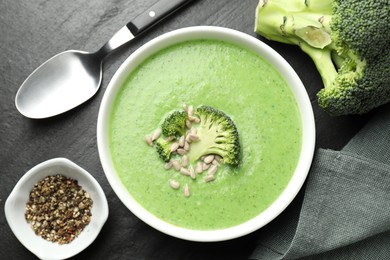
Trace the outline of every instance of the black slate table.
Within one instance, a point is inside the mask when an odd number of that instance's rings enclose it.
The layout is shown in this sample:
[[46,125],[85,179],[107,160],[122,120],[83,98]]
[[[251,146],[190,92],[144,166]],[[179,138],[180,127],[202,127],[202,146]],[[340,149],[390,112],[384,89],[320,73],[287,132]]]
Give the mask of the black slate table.
[[[153,4],[157,0],[96,0],[92,1],[80,0],[67,1],[57,0],[0,0],[0,183],[0,207],[4,209],[4,203],[14,186],[22,175],[36,164],[55,157],[65,157],[75,162],[90,172],[102,186],[108,200],[110,213],[109,218],[95,242],[85,250],[73,258],[76,259],[246,259],[255,247],[257,238],[265,232],[272,232],[272,227],[283,221],[288,221],[289,213],[299,208],[302,197],[302,191],[294,201],[278,218],[262,229],[241,238],[223,242],[211,243],[200,243],[181,240],[164,234],[148,226],[132,214],[120,201],[107,182],[99,160],[96,141],[96,127],[99,105],[109,81],[122,62],[135,50],[145,43],[159,35],[179,28],[200,25],[211,25],[232,28],[246,33],[266,42],[283,56],[291,64],[303,81],[312,101],[317,129],[317,147],[339,149],[355,134],[370,117],[370,114],[362,116],[331,117],[319,109],[316,100],[316,94],[322,87],[321,80],[311,60],[296,47],[267,41],[254,33],[255,10],[258,0],[200,0],[194,2],[149,31],[141,37],[110,57],[104,65],[103,81],[101,88],[93,98],[79,107],[67,113],[53,118],[41,120],[33,120],[23,117],[17,110],[14,104],[15,95],[22,82],[40,64],[57,53],[70,49],[95,51],[111,37],[114,33],[139,13]],[[1,259],[35,259],[34,255],[27,250],[14,236],[5,219],[4,210],[0,212],[0,245]]]

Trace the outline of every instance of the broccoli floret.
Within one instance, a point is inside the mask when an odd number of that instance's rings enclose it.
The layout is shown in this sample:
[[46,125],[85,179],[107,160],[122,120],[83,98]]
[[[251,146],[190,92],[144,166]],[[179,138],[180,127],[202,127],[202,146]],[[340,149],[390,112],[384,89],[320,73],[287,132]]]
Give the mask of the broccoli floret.
[[171,148],[171,142],[167,140],[162,137],[160,137],[155,141],[155,145],[157,152],[159,156],[164,162],[168,162],[170,159],[171,155],[171,151],[170,146]]
[[199,138],[199,141],[191,143],[191,148],[188,154],[189,162],[194,162],[203,156],[211,154],[222,156],[224,163],[235,167],[239,165],[240,161],[240,145],[238,132],[234,123],[228,115],[221,111],[208,106],[201,106],[196,109],[195,114],[200,119],[200,123],[197,129],[197,134]]
[[319,91],[317,95],[319,105],[326,111],[332,115],[363,114],[374,108],[390,101],[390,76],[390,54],[388,46],[390,39],[389,21],[388,16],[390,7],[387,0],[261,0],[256,11],[256,20],[255,31],[259,34],[270,40],[297,45],[312,58],[322,78],[325,87]]
[[167,116],[166,117],[163,122],[161,126],[162,132],[163,135],[167,137],[170,136],[174,137],[176,136],[180,136],[184,135],[186,130],[185,128],[185,124],[188,117],[188,114],[184,111],[175,110]]

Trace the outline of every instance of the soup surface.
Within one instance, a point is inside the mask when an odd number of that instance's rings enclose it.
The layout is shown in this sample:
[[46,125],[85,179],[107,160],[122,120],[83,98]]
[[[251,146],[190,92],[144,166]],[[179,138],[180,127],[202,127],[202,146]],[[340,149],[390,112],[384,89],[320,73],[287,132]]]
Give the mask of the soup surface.
[[[194,40],[175,45],[159,51],[139,65],[128,77],[125,83],[121,88],[115,101],[110,119],[109,134],[110,151],[118,175],[132,197],[136,200],[147,210],[161,219],[174,225],[190,229],[209,230],[227,228],[244,222],[256,216],[272,204],[286,187],[296,167],[301,149],[302,127],[298,108],[292,92],[285,81],[273,67],[255,53],[230,43],[213,40]],[[165,170],[163,161],[159,158],[156,151],[145,143],[144,136],[151,133],[158,127],[165,115],[175,109],[181,109],[183,102],[194,106],[207,105],[223,111],[232,118],[238,128],[242,151],[242,163],[236,170],[224,165],[218,169],[216,180],[206,183],[201,175],[194,180],[174,170]],[[170,179],[175,179],[181,183],[181,190],[174,190],[168,184]],[[188,198],[183,195],[182,188],[185,184],[189,185],[191,194]]]

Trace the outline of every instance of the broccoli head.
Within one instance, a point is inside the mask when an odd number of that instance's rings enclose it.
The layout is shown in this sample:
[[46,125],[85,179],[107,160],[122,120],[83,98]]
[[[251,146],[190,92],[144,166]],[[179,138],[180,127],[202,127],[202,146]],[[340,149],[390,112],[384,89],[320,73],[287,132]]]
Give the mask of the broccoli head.
[[186,121],[188,117],[188,114],[184,111],[175,110],[167,116],[166,117],[161,125],[162,133],[165,136],[171,136],[175,137],[176,136],[180,136],[184,135],[186,130],[185,125]]
[[167,140],[162,137],[160,137],[155,141],[155,145],[157,152],[159,156],[164,162],[168,162],[170,160],[171,154],[171,142]]
[[222,156],[224,163],[235,167],[239,165],[240,161],[240,145],[238,132],[234,123],[230,117],[223,112],[214,108],[207,106],[201,106],[196,109],[195,114],[200,120],[199,126],[197,128],[197,136],[199,137],[199,141],[191,143],[191,148],[188,154],[189,162],[194,162],[203,156],[211,154]]
[[323,80],[324,86],[317,94],[319,106],[332,115],[361,114],[390,101],[390,90],[388,86],[390,82],[390,54],[388,46],[390,39],[389,20],[388,16],[390,7],[387,0],[261,0],[256,11],[256,20],[255,31],[267,39],[300,46],[301,49],[311,57]]

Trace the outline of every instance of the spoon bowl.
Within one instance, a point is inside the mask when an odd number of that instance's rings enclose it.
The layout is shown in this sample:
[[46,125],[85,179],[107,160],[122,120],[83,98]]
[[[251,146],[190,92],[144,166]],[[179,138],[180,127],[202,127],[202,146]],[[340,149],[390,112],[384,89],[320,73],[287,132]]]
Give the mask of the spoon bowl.
[[102,78],[102,59],[95,53],[90,53],[79,51],[67,51],[54,56],[39,67],[24,81],[16,95],[15,104],[20,113],[27,117],[37,119],[51,117],[60,114],[73,108],[83,103],[93,96],[98,91]]

